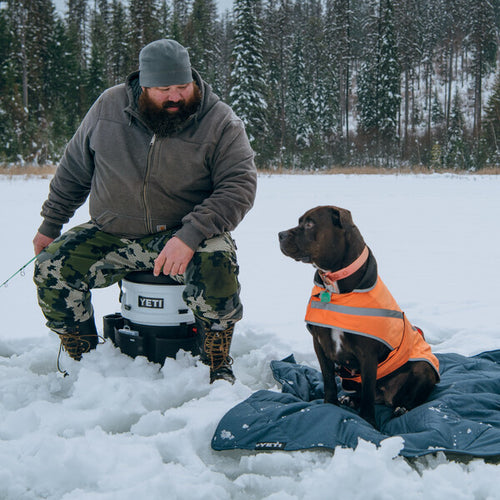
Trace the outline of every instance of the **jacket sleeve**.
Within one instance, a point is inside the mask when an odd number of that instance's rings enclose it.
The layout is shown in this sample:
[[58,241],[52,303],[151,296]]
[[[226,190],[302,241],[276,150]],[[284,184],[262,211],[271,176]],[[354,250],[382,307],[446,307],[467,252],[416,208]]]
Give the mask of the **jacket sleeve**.
[[227,231],[233,231],[253,205],[256,193],[257,173],[254,161],[254,153],[250,145],[242,121],[233,114],[231,118],[223,129],[212,159],[211,171],[213,187],[213,193],[182,219],[182,226],[175,234],[194,251],[203,240]]
[[44,219],[38,231],[48,237],[55,238],[59,236],[63,225],[68,222],[78,208],[85,202],[90,190],[94,169],[93,153],[90,146],[90,138],[98,118],[100,106],[100,99],[92,107],[84,118],[81,124],[67,146],[49,187],[49,196],[42,206],[41,214]]

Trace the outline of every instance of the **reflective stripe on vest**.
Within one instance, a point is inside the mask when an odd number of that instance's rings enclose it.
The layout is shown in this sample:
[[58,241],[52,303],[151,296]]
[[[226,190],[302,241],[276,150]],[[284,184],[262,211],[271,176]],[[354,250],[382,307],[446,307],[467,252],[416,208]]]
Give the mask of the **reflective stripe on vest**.
[[[329,328],[337,328],[343,331],[376,339],[386,345],[391,352],[385,360],[378,365],[377,374],[377,379],[384,377],[409,361],[423,360],[429,362],[439,375],[439,363],[420,333],[410,323],[380,278],[378,278],[374,287],[368,290],[360,290],[344,294],[329,293],[330,301],[324,301],[326,289],[316,285],[314,286],[307,310],[305,319],[308,323]],[[348,380],[361,381],[360,375],[356,375]]]

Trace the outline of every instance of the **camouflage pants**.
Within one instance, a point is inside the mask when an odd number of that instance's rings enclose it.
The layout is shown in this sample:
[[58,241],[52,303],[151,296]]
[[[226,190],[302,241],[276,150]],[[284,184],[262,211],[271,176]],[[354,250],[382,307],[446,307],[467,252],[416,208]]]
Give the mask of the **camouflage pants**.
[[[50,329],[58,333],[71,332],[71,327],[92,317],[91,289],[107,287],[119,281],[132,271],[153,269],[155,259],[175,231],[167,231],[137,239],[121,238],[99,230],[93,223],[85,223],[69,230],[49,245],[37,258],[34,274],[34,280],[38,290],[38,301]],[[238,266],[236,258],[236,247],[229,233],[225,233],[202,242],[195,253],[184,274],[174,278],[185,285],[183,297],[197,319],[210,323],[217,329],[226,329],[242,318],[242,308],[239,297]]]

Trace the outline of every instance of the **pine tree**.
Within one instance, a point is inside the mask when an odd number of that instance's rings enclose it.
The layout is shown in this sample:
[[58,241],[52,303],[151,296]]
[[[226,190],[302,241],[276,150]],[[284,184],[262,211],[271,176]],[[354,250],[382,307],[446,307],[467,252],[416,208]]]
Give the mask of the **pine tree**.
[[15,26],[12,14],[12,10],[10,9],[0,9],[0,70],[1,74],[0,83],[0,161],[12,161],[22,152],[18,142],[19,137],[15,130],[21,125],[25,115],[22,104],[19,82],[19,75],[16,55],[17,51],[15,47]]
[[183,45],[186,45],[184,39],[186,27],[188,23],[188,18],[189,6],[187,0],[172,0],[172,23],[171,28],[172,38],[174,39]]
[[139,53],[142,48],[151,42],[160,38],[161,29],[160,25],[156,0],[129,0],[129,18],[130,20],[128,38],[129,59],[128,72],[137,69]]
[[432,117],[432,122],[434,126],[441,126],[444,122],[445,118],[441,102],[440,102],[438,97],[437,92],[434,92],[431,115]]
[[495,166],[500,166],[500,71],[498,71],[496,77],[494,87],[491,95],[486,106],[483,131],[483,140],[486,151],[488,163]]
[[216,23],[217,17],[217,8],[214,0],[194,0],[191,13],[186,27],[184,39],[186,44],[189,48],[191,63],[201,74],[206,80],[216,87],[217,69],[216,64],[220,52],[217,45],[218,39],[218,32]]
[[86,112],[88,108],[88,102],[86,94],[86,86],[88,59],[88,46],[87,29],[88,21],[87,0],[68,0],[68,10],[66,18],[66,39],[65,43],[66,51],[65,94],[66,101],[73,103],[76,111],[68,116],[68,124],[73,126],[75,130],[79,122]]
[[290,151],[295,154],[302,149],[309,147],[312,136],[314,132],[308,118],[307,108],[312,104],[309,98],[308,100],[307,81],[308,76],[306,71],[303,35],[300,29],[295,33],[292,58],[289,70],[288,85],[288,89],[285,101],[285,107],[291,142],[289,146]]
[[305,74],[307,75],[304,82],[303,95],[303,103],[305,114],[304,130],[308,130],[308,137],[303,136],[307,144],[308,151],[303,152],[304,160],[307,165],[321,168],[325,166],[325,156],[327,147],[335,133],[337,125],[336,92],[337,82],[334,74],[330,69],[331,62],[328,51],[325,47],[325,32],[322,11],[322,3],[318,0],[308,0],[304,4],[304,20],[297,19],[297,28],[302,21],[303,29],[304,53]]
[[394,23],[393,7],[392,0],[384,0],[381,5],[380,48],[380,67],[381,99],[380,103],[381,107],[381,117],[380,130],[383,138],[386,143],[392,142],[396,137],[398,130],[398,124],[397,122],[401,99],[400,94],[400,88],[401,70],[399,65]]
[[33,35],[30,35],[30,58],[38,63],[33,65],[30,71],[32,82],[30,86],[30,107],[34,112],[31,117],[36,119],[36,130],[33,136],[32,145],[37,163],[44,163],[61,152],[60,140],[58,140],[56,123],[61,121],[63,117],[58,93],[63,90],[59,77],[63,70],[64,58],[62,43],[64,39],[62,22],[56,16],[54,7],[51,0],[32,0],[33,16],[30,24],[34,27]]
[[172,13],[171,12],[170,4],[165,0],[161,0],[158,8],[159,30],[159,38],[172,38],[171,31],[171,24],[172,26],[171,17]]
[[311,105],[308,109],[308,120],[313,130],[314,154],[312,160],[316,166],[321,167],[325,166],[327,152],[333,144],[338,132],[339,116],[339,97],[338,93],[339,85],[339,74],[333,69],[336,65],[336,61],[331,52],[328,44],[326,19],[323,14],[322,2],[317,0],[309,0],[307,5],[308,9],[306,28],[306,54],[314,54],[315,58],[306,58],[306,70],[309,76],[308,80],[309,86],[307,90],[312,99]]
[[416,68],[420,64],[422,41],[422,26],[419,21],[420,18],[419,13],[420,0],[402,0],[395,3],[395,15],[398,28],[396,32],[397,39],[398,55],[404,77],[403,92],[404,99],[402,117],[402,155],[405,160],[410,156],[410,135],[413,135],[415,128],[418,123],[418,115],[415,100],[413,99],[417,73]]
[[50,44],[49,49],[47,72],[48,76],[46,80],[46,92],[47,99],[50,104],[50,121],[51,141],[52,161],[56,162],[58,158],[61,154],[69,138],[73,135],[78,118],[75,111],[75,106],[70,104],[67,97],[72,94],[72,89],[68,89],[68,70],[71,66],[70,61],[70,54],[66,52],[67,42],[67,33],[65,25],[62,19],[57,18],[55,24],[53,38]]
[[456,55],[459,47],[463,44],[464,37],[466,36],[466,22],[465,20],[468,15],[469,0],[456,0],[452,3],[447,0],[442,0],[437,3],[441,8],[441,31],[440,36],[441,42],[439,48],[442,52],[440,72],[444,75],[446,128],[450,127],[453,99],[453,87],[456,69],[457,59]]
[[368,137],[373,140],[379,125],[379,104],[378,89],[379,85],[378,78],[379,69],[378,66],[380,57],[379,52],[378,25],[377,6],[370,2],[371,7],[369,16],[365,22],[366,26],[365,29],[366,47],[359,71],[357,92],[358,98],[358,108],[359,116],[358,129],[359,133]]
[[213,48],[210,52],[211,57],[207,71],[207,78],[216,94],[225,100],[229,94],[228,89],[230,78],[230,66],[229,47],[227,38],[228,34],[228,25],[226,21],[216,20],[214,37]]
[[434,63],[435,55],[438,49],[438,41],[440,37],[442,18],[442,0],[420,0],[419,7],[418,21],[421,28],[421,40],[420,47],[423,70],[423,77],[425,85],[424,90],[424,96],[425,108],[427,112],[426,121],[426,135],[425,139],[426,147],[426,156],[430,159],[433,140],[433,131],[432,127],[433,121],[433,108],[434,86],[435,75],[434,70]]
[[462,110],[462,101],[457,89],[454,96],[450,119],[450,125],[447,134],[447,142],[445,146],[445,162],[446,166],[456,169],[463,169],[467,167],[467,159],[465,139],[464,128],[464,118]]
[[351,0],[326,0],[325,23],[325,44],[326,48],[325,61],[325,67],[326,77],[330,80],[329,91],[331,102],[330,123],[331,133],[336,136],[336,156],[340,162],[345,161],[345,156],[349,147],[350,117],[351,74],[352,56],[352,42],[351,35],[353,20],[351,5]]
[[232,41],[234,37],[233,30],[233,24],[232,19],[228,11],[226,11],[220,20],[218,26],[218,47],[219,49],[216,55],[215,66],[217,69],[215,78],[212,85],[215,91],[223,101],[229,101],[229,95],[231,87],[231,68],[230,64],[232,51]]
[[87,88],[87,104],[89,108],[97,98],[110,84],[110,66],[109,62],[111,57],[109,50],[110,29],[109,22],[109,14],[107,0],[99,0],[98,9],[94,8],[91,13],[90,20],[90,43],[91,47],[89,64],[86,84]]
[[261,0],[236,0],[234,6],[235,24],[232,73],[231,74],[233,84],[230,94],[231,103],[235,112],[245,123],[250,140],[257,151],[259,151],[261,142],[265,140],[268,130],[265,118],[267,104],[264,97],[266,84],[263,75],[263,58],[262,53],[263,43],[260,24]]
[[2,14],[2,23],[5,30],[3,40],[2,72],[6,77],[6,85],[2,92],[2,108],[5,112],[8,126],[2,132],[7,157],[12,158],[17,156],[35,163],[44,163],[50,155],[51,134],[50,125],[51,118],[52,74],[54,68],[51,50],[55,44],[55,17],[54,8],[50,0],[10,0],[7,8]]
[[109,83],[112,85],[120,83],[124,80],[129,70],[138,69],[136,60],[133,65],[128,62],[128,51],[126,43],[126,37],[128,21],[127,14],[124,6],[120,0],[112,0],[111,7],[109,35],[110,59],[109,67],[110,71]]
[[477,139],[481,133],[482,98],[483,76],[489,72],[494,66],[496,62],[497,44],[497,28],[495,25],[495,15],[492,4],[489,0],[475,0],[469,7],[470,38],[469,36],[473,60],[472,69],[474,77],[474,134]]
[[266,42],[263,48],[264,72],[267,84],[265,98],[268,105],[266,112],[266,121],[269,125],[269,136],[261,152],[267,159],[275,159],[280,167],[288,165],[292,156],[295,145],[296,127],[292,122],[293,116],[290,112],[290,104],[293,99],[290,95],[290,80],[292,76],[290,68],[292,57],[293,38],[295,33],[293,22],[293,5],[292,0],[269,0],[264,11],[262,33],[263,38]]
[[378,154],[382,153],[386,155],[392,151],[397,140],[398,124],[398,116],[400,104],[400,68],[397,55],[394,29],[392,0],[381,0],[379,13],[376,22],[376,30],[373,34],[371,50],[367,55],[360,70],[358,94],[360,117],[360,132],[373,140]]

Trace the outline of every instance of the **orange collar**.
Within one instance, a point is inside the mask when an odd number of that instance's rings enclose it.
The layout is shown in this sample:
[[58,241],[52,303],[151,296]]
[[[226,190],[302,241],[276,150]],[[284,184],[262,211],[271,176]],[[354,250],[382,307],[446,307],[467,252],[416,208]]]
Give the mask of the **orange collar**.
[[367,260],[369,255],[369,251],[367,246],[365,246],[360,256],[352,263],[348,266],[335,272],[320,272],[321,277],[326,284],[332,284],[335,282],[350,276],[360,269]]

